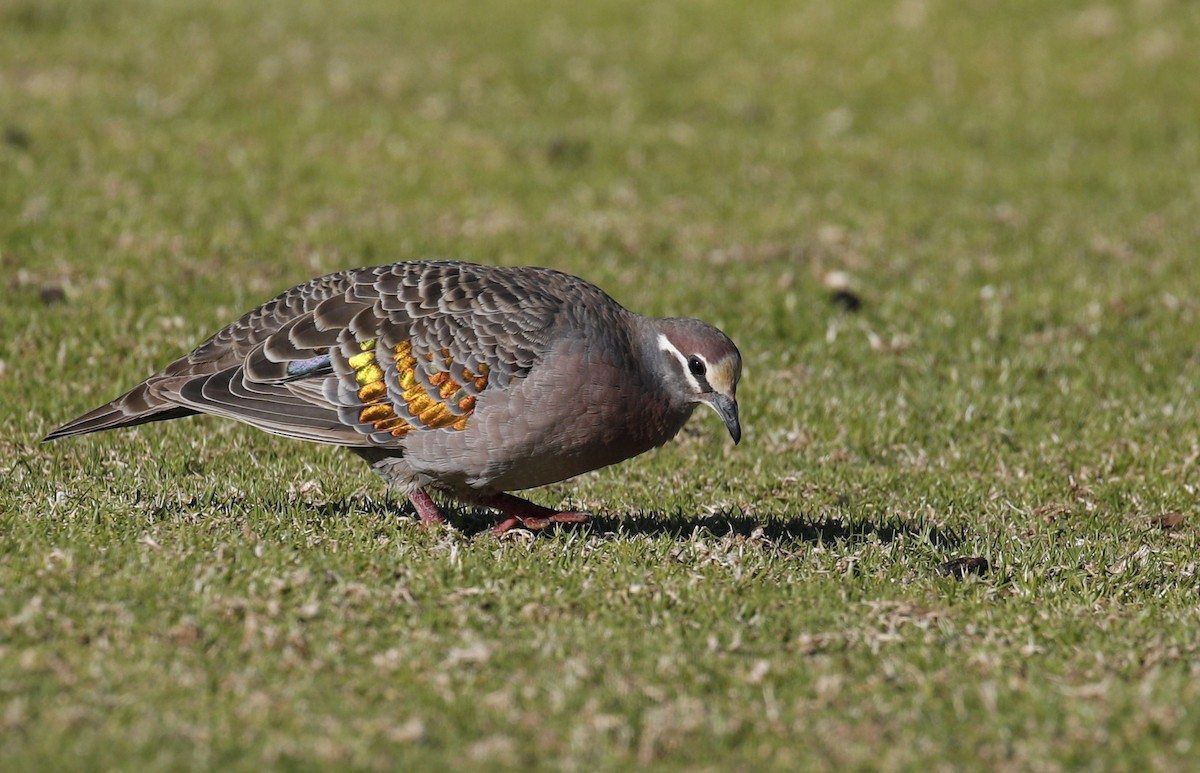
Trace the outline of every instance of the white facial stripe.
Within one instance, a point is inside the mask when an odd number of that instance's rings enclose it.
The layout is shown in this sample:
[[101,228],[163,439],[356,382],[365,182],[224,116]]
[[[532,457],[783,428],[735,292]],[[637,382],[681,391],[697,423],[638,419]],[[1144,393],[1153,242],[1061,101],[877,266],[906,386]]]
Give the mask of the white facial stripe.
[[696,393],[700,393],[702,390],[699,383],[691,373],[688,364],[688,359],[671,342],[665,334],[659,333],[658,340],[661,349],[671,354],[680,362],[683,373]]

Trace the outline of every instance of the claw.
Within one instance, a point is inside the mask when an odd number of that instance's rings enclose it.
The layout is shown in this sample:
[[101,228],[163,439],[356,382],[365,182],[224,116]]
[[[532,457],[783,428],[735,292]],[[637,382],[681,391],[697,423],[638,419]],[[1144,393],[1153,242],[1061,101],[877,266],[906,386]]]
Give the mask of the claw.
[[482,501],[484,505],[500,510],[506,517],[493,528],[492,533],[497,536],[501,535],[519,526],[531,531],[539,531],[547,528],[552,524],[579,524],[588,522],[590,518],[589,514],[578,512],[559,512],[535,504],[508,494],[496,494]]

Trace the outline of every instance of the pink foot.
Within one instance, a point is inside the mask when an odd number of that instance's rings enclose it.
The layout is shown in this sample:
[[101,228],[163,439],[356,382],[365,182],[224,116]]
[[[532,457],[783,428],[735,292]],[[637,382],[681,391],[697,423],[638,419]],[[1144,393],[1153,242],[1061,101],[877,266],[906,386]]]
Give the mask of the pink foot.
[[502,493],[493,495],[480,502],[486,506],[500,510],[506,517],[492,529],[492,534],[499,536],[520,525],[529,530],[535,531],[544,529],[555,523],[566,523],[577,524],[589,522],[590,518],[589,514],[577,512],[560,512],[543,507],[514,496]]
[[445,523],[445,518],[436,504],[424,490],[418,488],[409,494],[409,498],[419,516],[421,527],[428,527]]

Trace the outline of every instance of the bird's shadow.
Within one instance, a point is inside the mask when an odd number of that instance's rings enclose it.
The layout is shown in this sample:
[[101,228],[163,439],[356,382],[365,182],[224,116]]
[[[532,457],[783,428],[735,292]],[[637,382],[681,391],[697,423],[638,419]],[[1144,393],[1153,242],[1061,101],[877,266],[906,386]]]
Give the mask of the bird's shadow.
[[621,518],[599,518],[592,522],[593,528],[603,533],[617,535],[628,534],[671,537],[677,539],[685,539],[701,530],[717,537],[732,535],[745,538],[760,537],[773,542],[798,542],[817,543],[875,541],[889,544],[900,538],[918,537],[940,547],[953,547],[963,542],[963,535],[927,524],[907,522],[900,519],[876,520],[850,515],[839,517],[781,514],[758,518],[738,513],[720,513],[698,517],[684,514],[641,513]]
[[[862,515],[849,511],[833,514],[766,513],[760,516],[750,516],[739,510],[728,510],[702,515],[681,511],[647,511],[594,515],[584,524],[557,524],[532,534],[538,539],[566,533],[613,538],[640,536],[654,538],[663,537],[683,541],[701,535],[719,538],[730,536],[781,544],[858,543],[872,541],[886,544],[901,540],[918,540],[943,550],[954,550],[966,541],[966,533],[918,519],[899,516]],[[314,520],[338,520],[365,514],[376,514],[402,528],[416,526],[415,513],[407,502],[389,497],[384,501],[361,495],[352,494],[302,504]],[[497,513],[481,508],[454,504],[441,507],[449,526],[472,538],[490,538],[492,529],[498,522]],[[258,506],[273,509],[296,505],[294,501],[264,502],[257,500],[252,504],[228,499],[228,494],[222,493],[204,499],[208,506],[221,510],[246,511]],[[158,512],[174,510],[176,504],[162,505]]]
[[[641,511],[618,516],[610,515],[593,516],[586,524],[561,524],[533,533],[539,537],[570,531],[609,537],[645,536],[686,540],[702,533],[717,538],[729,536],[763,540],[773,543],[854,543],[868,541],[891,543],[901,539],[918,539],[941,549],[952,550],[963,544],[966,535],[958,531],[926,522],[898,517],[871,518],[846,513],[844,517],[783,514],[769,514],[762,517],[753,517],[736,510],[699,515],[683,512]],[[497,520],[486,510],[467,508],[447,513],[450,524],[469,535],[486,535]]]

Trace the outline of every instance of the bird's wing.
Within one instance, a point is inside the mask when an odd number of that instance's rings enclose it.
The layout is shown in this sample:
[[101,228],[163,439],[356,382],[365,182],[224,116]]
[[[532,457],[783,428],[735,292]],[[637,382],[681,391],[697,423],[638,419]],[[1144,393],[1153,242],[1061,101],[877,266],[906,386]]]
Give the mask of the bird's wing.
[[346,272],[302,285],[257,308],[145,383],[146,390],[166,402],[192,410],[239,420],[275,434],[344,446],[398,446],[409,431],[464,430],[482,394],[503,391],[534,368],[551,342],[569,301],[575,278],[541,269],[499,269],[452,262],[405,263]]

